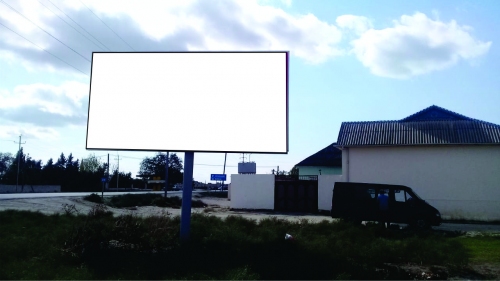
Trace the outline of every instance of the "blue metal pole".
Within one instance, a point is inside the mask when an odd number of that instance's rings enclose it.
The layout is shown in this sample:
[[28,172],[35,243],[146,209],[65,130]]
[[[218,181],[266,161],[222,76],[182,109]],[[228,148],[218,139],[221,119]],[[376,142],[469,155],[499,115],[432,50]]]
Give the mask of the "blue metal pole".
[[191,206],[192,192],[193,167],[194,161],[194,152],[185,152],[184,163],[183,187],[182,202],[181,217],[180,236],[181,240],[185,241],[189,239],[190,233]]
[[169,170],[169,153],[167,150],[165,169],[166,169],[165,180],[165,184],[164,197],[167,198],[168,181],[169,172],[168,168]]

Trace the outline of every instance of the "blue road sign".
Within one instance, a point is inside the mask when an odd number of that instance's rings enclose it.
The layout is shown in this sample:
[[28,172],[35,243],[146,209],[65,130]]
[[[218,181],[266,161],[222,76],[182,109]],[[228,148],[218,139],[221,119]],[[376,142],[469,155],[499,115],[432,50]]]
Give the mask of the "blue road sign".
[[211,180],[214,181],[226,181],[226,174],[211,174]]
[[104,183],[105,182],[107,182],[107,178],[106,177],[102,177],[101,181]]

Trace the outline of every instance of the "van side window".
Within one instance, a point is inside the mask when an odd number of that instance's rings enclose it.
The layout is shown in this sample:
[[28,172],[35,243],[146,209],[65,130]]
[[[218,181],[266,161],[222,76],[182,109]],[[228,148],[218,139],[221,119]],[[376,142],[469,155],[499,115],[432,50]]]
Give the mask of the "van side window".
[[370,198],[374,199],[375,197],[375,190],[373,189],[368,189],[365,191],[369,194]]
[[410,194],[405,192],[406,194],[406,200],[409,201],[413,199],[413,198]]
[[394,190],[395,200],[397,202],[403,202],[407,201],[405,199],[405,193],[407,193],[403,190]]

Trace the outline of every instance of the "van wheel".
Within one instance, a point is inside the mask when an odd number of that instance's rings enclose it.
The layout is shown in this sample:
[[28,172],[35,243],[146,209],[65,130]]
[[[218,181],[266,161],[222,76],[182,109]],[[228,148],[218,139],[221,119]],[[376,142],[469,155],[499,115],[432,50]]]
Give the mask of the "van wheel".
[[425,218],[420,217],[415,219],[414,219],[410,225],[414,228],[418,230],[426,230],[430,228],[430,224],[428,222]]
[[357,225],[361,225],[362,223],[362,221],[351,217],[350,218],[346,218],[345,221],[352,224]]

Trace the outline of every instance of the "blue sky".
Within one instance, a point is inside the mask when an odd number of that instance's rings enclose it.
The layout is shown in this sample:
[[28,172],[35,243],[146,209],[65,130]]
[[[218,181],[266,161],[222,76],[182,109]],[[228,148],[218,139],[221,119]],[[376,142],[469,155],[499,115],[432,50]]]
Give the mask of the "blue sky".
[[[0,151],[15,153],[19,145],[14,143],[22,133],[25,152],[44,162],[63,153],[81,159],[93,153],[98,156],[107,155],[108,151],[86,151],[85,146],[91,51],[134,51],[257,50],[289,50],[291,54],[289,104],[289,153],[285,155],[252,154],[250,160],[257,163],[258,173],[270,173],[274,166],[288,171],[297,163],[335,141],[342,121],[368,121],[401,119],[434,104],[472,118],[500,124],[500,84],[497,79],[500,68],[499,33],[496,28],[499,24],[500,4],[496,1],[252,1],[111,1],[83,0],[69,1],[55,0],[25,1],[0,0]],[[224,153],[195,153],[194,180],[209,181],[210,173],[223,173]],[[120,154],[120,170],[136,175],[141,159],[155,153],[122,151],[110,151],[111,168],[117,165],[116,154]],[[237,173],[236,164],[241,161],[241,154],[228,154],[226,174]],[[231,133],[231,127],[213,133],[215,139]],[[258,115],[258,109],[242,107],[242,112]],[[168,132],[166,138],[183,132]],[[41,50],[26,39],[45,49]]]

